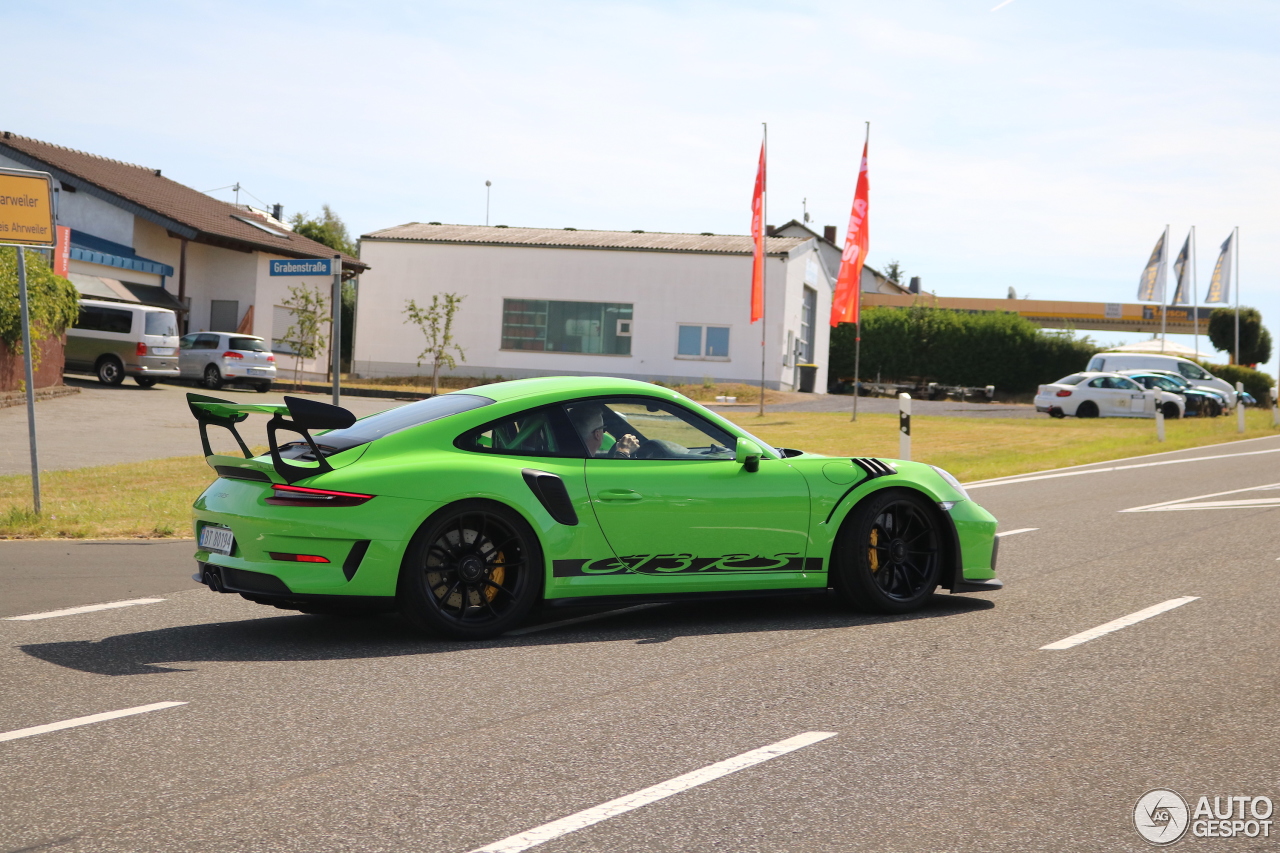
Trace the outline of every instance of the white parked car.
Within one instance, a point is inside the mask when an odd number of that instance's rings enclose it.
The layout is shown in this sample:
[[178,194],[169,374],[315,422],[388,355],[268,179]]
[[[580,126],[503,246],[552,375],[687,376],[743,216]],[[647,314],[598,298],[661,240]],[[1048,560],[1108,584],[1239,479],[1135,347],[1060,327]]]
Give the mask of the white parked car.
[[1210,373],[1194,362],[1180,357],[1157,354],[1104,352],[1091,357],[1086,371],[1158,370],[1177,373],[1195,386],[1220,392],[1228,402],[1228,408],[1235,406],[1236,394],[1234,385]]
[[205,387],[216,390],[226,383],[249,384],[259,392],[268,392],[276,376],[275,359],[263,338],[250,335],[220,332],[201,332],[184,335],[179,342],[179,369],[182,378],[200,381]]
[[1179,418],[1183,415],[1185,402],[1181,395],[1158,390],[1145,389],[1129,378],[1119,374],[1099,372],[1082,372],[1062,378],[1056,382],[1039,386],[1035,401],[1037,411],[1047,413],[1054,417],[1074,416],[1083,418],[1100,417],[1139,417],[1154,418],[1157,405],[1165,418]]

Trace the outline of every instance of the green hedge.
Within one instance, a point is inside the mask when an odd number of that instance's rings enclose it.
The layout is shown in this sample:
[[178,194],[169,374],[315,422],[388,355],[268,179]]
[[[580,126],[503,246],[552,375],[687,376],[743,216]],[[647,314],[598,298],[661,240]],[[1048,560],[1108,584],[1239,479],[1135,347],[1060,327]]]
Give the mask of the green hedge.
[[[59,335],[77,320],[79,309],[79,293],[69,281],[54,274],[42,252],[27,250],[26,255],[26,267],[32,338],[34,342]],[[21,353],[21,320],[17,271],[17,248],[0,247],[0,336],[14,353]]]
[[1270,388],[1276,384],[1275,378],[1265,373],[1248,367],[1236,365],[1220,365],[1201,362],[1202,366],[1211,373],[1233,385],[1237,382],[1243,383],[1245,390],[1253,396],[1261,406],[1270,407]]
[[[1019,393],[1034,391],[1038,385],[1084,369],[1090,357],[1100,349],[1087,338],[1076,338],[1070,333],[1047,332],[1016,313],[967,313],[916,305],[906,309],[878,307],[865,310],[862,315],[862,341],[861,378],[867,382],[879,374],[884,381],[933,381],[945,384],[973,386],[993,385],[1002,392]],[[843,323],[832,331],[829,359],[831,381],[854,377],[855,326]]]

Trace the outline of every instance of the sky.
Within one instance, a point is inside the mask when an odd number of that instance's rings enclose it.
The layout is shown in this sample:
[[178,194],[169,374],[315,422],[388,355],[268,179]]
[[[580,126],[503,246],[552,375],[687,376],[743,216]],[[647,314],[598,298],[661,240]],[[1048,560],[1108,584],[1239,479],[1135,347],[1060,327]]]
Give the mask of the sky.
[[[485,223],[486,180],[492,181],[490,223],[519,226],[746,234],[763,121],[769,128],[769,221],[778,225],[809,210],[814,225],[836,224],[843,240],[864,134],[870,121],[870,265],[896,260],[938,295],[1048,299],[1131,302],[1152,246],[1168,224],[1176,252],[1192,224],[1197,228],[1199,295],[1203,299],[1220,243],[1239,225],[1242,301],[1280,333],[1280,155],[1280,4],[1263,0],[1010,0],[895,0],[891,2],[388,2],[92,2],[26,3],[4,12],[9,32],[27,28],[36,37],[7,40],[0,80],[0,129],[151,167],[200,191],[241,184],[241,201],[315,213],[327,202],[357,235],[407,222]],[[1134,342],[1145,334],[1091,334],[1103,343]]]

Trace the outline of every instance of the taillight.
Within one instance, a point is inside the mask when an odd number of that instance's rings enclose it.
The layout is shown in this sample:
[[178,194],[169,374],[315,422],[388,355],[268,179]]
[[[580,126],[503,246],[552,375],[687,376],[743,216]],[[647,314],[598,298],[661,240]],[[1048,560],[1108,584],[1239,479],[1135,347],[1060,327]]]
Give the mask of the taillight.
[[136,356],[143,356],[147,355],[148,350],[147,345],[143,342],[138,342],[136,346]]
[[243,355],[237,352],[233,351],[226,351],[221,355],[225,359],[235,359],[239,360],[243,359]]
[[1068,397],[1072,395],[1072,390],[1062,389],[1056,392],[1056,397]]
[[270,354],[267,354],[266,359],[269,362],[275,362],[275,360],[274,355]]
[[276,552],[268,552],[269,556],[274,560],[313,563],[327,563],[331,562],[327,558],[316,555],[295,554]]
[[318,489],[279,484],[273,484],[274,495],[265,499],[268,504],[283,506],[335,506],[348,507],[360,505],[375,497],[375,495]]

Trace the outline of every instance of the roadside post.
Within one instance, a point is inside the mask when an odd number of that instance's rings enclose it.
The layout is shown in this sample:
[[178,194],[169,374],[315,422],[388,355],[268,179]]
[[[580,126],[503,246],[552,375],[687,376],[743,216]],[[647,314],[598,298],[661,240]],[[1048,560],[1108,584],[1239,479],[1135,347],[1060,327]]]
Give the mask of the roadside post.
[[1243,382],[1236,382],[1237,398],[1237,433],[1245,433],[1245,407],[1241,397],[1244,390]]
[[17,269],[30,455],[31,463],[34,512],[38,515],[42,513],[35,406],[33,355],[27,283],[25,250],[29,247],[54,248],[56,244],[56,231],[53,207],[53,188],[51,174],[44,172],[0,168],[0,245],[15,246],[17,254]]
[[1162,403],[1158,392],[1157,391],[1155,402],[1155,421],[1157,438],[1159,442],[1165,442],[1165,419],[1163,413]]
[[1280,391],[1276,386],[1272,386],[1270,390],[1270,398],[1272,418],[1272,427],[1280,426],[1280,408],[1277,408],[1277,397]]
[[911,397],[909,393],[904,392],[899,394],[899,429],[900,433],[899,458],[909,461],[911,460],[911,432],[910,428],[911,414]]
[[331,356],[332,366],[332,402],[334,406],[340,405],[341,334],[342,330],[341,322],[342,272],[341,255],[335,254],[331,262],[333,267],[333,295]]

